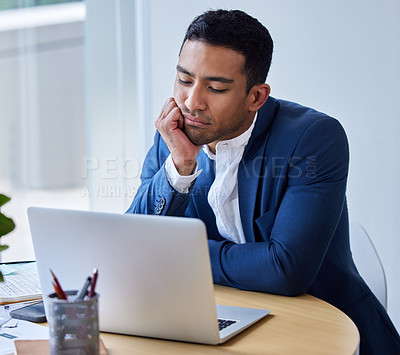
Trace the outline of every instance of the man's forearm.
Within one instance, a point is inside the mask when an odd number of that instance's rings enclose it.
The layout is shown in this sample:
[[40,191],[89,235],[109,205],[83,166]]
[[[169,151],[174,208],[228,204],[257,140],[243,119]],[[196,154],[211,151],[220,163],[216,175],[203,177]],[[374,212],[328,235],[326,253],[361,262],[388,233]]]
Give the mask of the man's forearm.
[[127,213],[150,214],[160,215],[183,216],[187,207],[190,197],[190,193],[184,194],[180,193],[171,187],[165,174],[164,167],[163,165],[160,170],[152,177],[143,181]]

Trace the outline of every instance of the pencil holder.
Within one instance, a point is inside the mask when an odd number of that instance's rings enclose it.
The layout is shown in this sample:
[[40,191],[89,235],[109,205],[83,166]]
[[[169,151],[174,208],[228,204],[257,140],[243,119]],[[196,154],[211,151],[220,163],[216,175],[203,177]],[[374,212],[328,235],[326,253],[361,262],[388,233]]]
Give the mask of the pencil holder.
[[76,300],[77,291],[67,291],[68,300],[60,300],[55,293],[48,295],[48,311],[49,309],[48,321],[50,333],[50,355],[99,355],[99,332],[98,309],[98,294],[89,299]]

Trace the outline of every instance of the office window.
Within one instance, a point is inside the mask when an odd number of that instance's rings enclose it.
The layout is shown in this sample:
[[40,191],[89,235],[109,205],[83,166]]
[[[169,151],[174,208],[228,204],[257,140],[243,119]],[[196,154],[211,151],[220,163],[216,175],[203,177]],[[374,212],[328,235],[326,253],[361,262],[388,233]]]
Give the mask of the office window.
[[149,60],[147,50],[147,0],[130,1],[88,0],[84,2],[70,2],[61,4],[25,7],[0,11],[0,97],[2,112],[0,118],[0,192],[11,197],[11,201],[2,208],[2,212],[13,218],[17,226],[13,232],[2,238],[1,242],[11,247],[0,254],[1,261],[30,260],[34,257],[26,211],[28,206],[39,206],[124,213],[132,200],[140,183],[141,162],[151,143],[153,135],[153,121],[149,114],[148,73]]
[[86,148],[84,71],[84,34],[85,4],[80,1],[0,1],[0,24],[0,105],[1,109],[0,122],[0,192],[11,197],[11,201],[2,208],[2,212],[13,218],[16,225],[16,230],[1,239],[1,243],[9,245],[9,249],[0,254],[1,261],[29,260],[34,258],[26,212],[27,207],[31,205],[81,209],[89,209],[89,202],[84,193],[86,180],[81,177],[81,162],[86,156]]
[[80,2],[83,0],[2,0],[0,3],[0,10],[18,9],[19,8],[35,6],[52,5],[57,4],[75,2]]

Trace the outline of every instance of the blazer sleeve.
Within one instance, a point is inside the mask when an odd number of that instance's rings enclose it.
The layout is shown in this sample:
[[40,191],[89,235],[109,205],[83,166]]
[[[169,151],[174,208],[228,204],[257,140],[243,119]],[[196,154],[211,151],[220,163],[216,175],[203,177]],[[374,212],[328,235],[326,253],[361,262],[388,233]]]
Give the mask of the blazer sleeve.
[[[209,240],[209,246],[214,282],[243,289],[288,295],[296,295],[306,292],[316,278],[340,219],[344,208],[349,156],[347,138],[341,125],[334,118],[326,117],[317,120],[302,134],[288,163],[286,178],[287,186],[279,205],[275,207],[277,211],[271,231],[265,242],[238,244],[226,241]],[[271,228],[267,217],[258,226],[261,230]]]
[[190,193],[182,194],[171,187],[166,176],[165,169],[165,161],[169,154],[169,150],[162,139],[158,131],[155,136],[153,145],[149,151],[144,162],[141,177],[141,184],[137,192],[131,205],[126,213],[163,215],[178,216],[183,216],[189,202],[190,197]]

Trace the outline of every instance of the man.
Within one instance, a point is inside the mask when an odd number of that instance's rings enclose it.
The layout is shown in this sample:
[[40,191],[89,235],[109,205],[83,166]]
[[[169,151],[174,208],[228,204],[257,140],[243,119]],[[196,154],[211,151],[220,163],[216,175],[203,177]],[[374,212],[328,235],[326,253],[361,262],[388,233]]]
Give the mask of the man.
[[180,51],[173,97],[167,100],[155,124],[158,131],[143,166],[142,183],[128,212],[162,215],[187,216],[203,219],[207,227],[214,283],[245,289],[292,296],[306,292],[327,301],[347,313],[357,325],[361,336],[361,354],[400,354],[399,336],[382,306],[359,275],[354,265],[349,247],[348,215],[345,195],[349,160],[347,139],[342,127],[335,119],[309,108],[270,97],[270,88],[265,82],[271,61],[273,44],[267,29],[255,19],[240,11],[227,11],[220,10],[206,12],[195,19],[188,29]]

